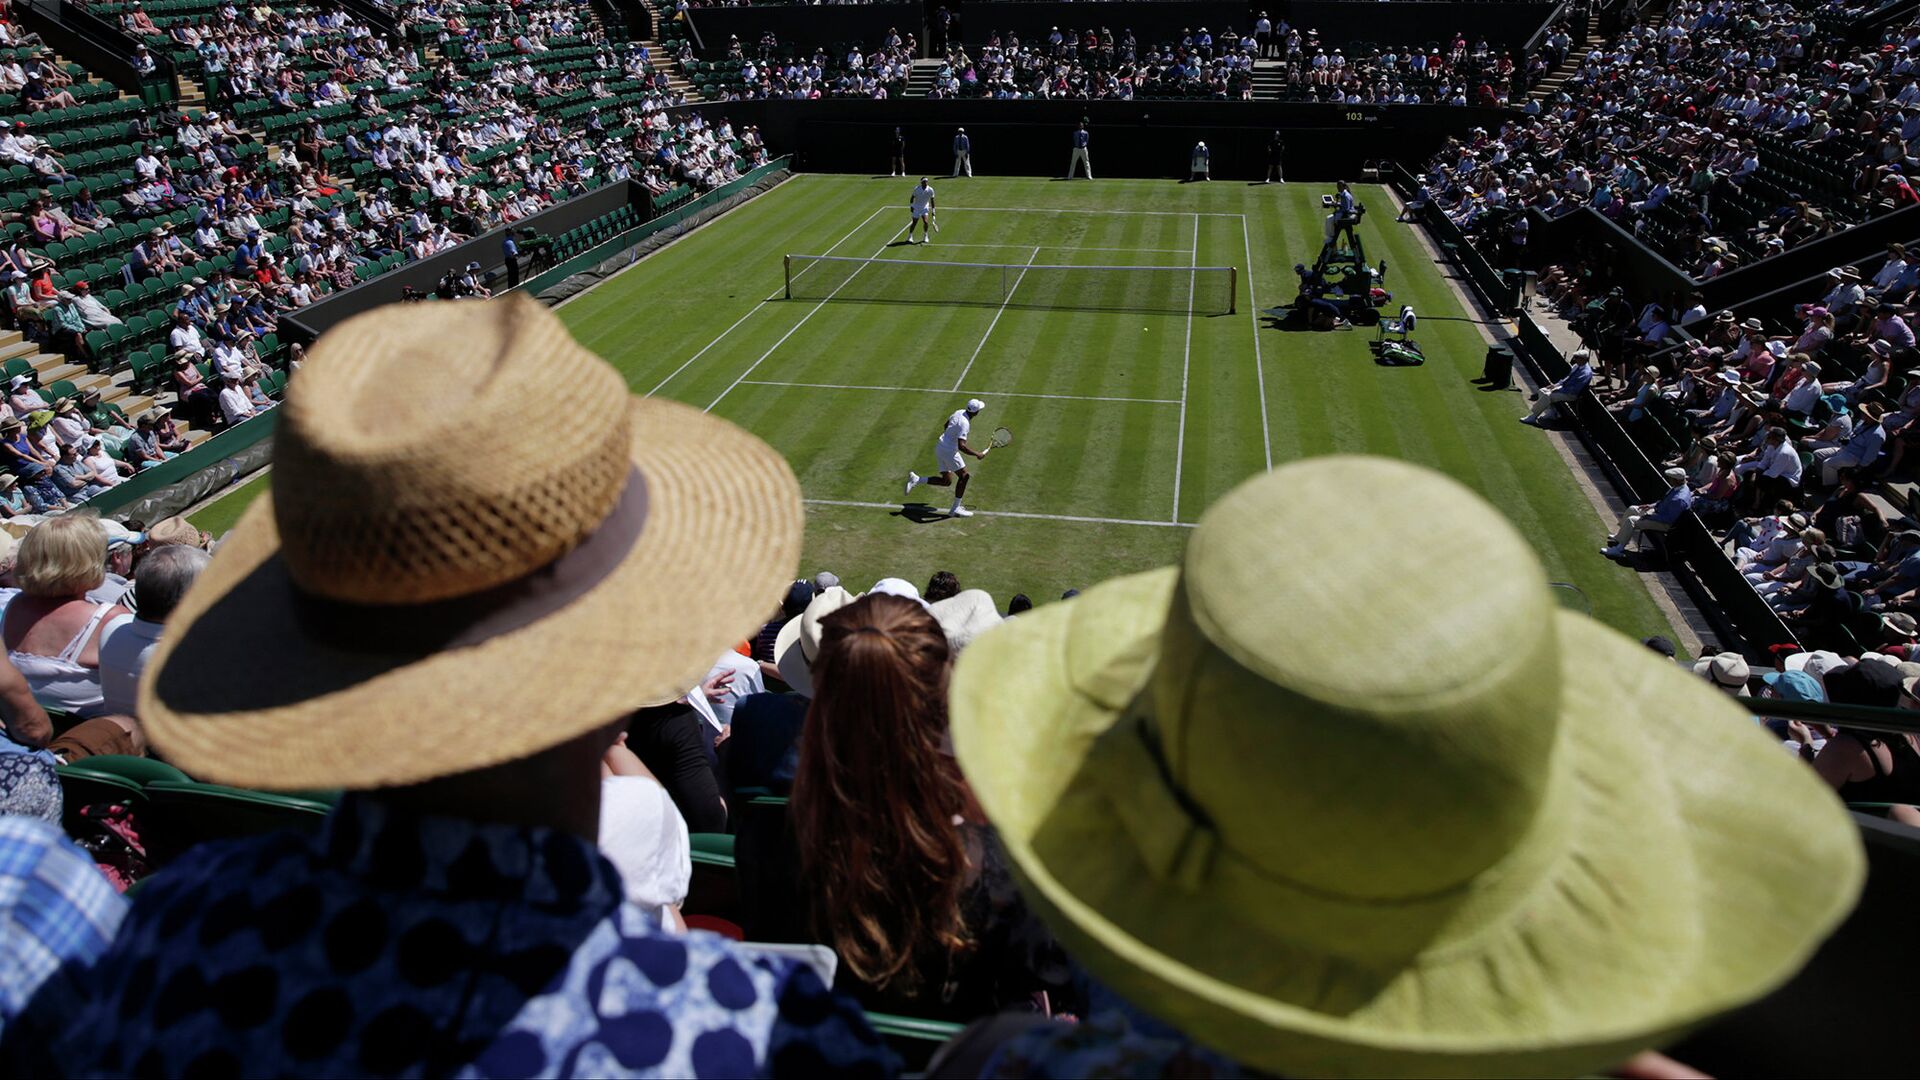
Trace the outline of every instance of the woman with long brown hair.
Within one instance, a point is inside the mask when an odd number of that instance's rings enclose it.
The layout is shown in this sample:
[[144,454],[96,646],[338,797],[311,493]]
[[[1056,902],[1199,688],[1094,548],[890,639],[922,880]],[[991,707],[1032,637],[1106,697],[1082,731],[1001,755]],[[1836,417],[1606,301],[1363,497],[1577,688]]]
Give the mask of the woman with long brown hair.
[[964,1020],[1037,1000],[1044,991],[1059,999],[1072,978],[1064,953],[1025,908],[986,822],[951,754],[947,731],[947,682],[953,655],[936,619],[917,601],[873,593],[822,619],[820,645],[812,670],[815,690],[803,732],[784,836],[748,826],[741,828],[739,857],[749,936],[754,940],[820,941],[834,948],[840,959],[838,982],[872,1008]]

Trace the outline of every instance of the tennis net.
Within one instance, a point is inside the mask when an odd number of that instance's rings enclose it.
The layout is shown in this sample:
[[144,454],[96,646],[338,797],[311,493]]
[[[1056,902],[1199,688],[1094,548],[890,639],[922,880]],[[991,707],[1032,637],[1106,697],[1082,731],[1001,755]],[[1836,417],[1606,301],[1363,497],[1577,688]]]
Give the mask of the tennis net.
[[1201,315],[1235,312],[1238,269],[1228,266],[1169,267],[967,263],[911,259],[877,259],[789,254],[785,258],[786,298],[796,300],[1001,306],[1044,309],[1098,310]]

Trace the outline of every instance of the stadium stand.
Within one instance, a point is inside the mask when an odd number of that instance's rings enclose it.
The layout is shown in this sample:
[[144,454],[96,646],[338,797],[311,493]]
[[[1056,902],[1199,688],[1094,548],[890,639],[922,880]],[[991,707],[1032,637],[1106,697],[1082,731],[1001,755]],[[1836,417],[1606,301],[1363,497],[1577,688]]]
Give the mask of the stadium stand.
[[[1682,1073],[1655,1049],[1715,1071],[1869,1071],[1903,1057],[1901,995],[1880,992],[1916,951],[1910,901],[1920,875],[1920,215],[1920,32],[1899,3],[1681,0],[1664,7],[1551,5],[1525,48],[1471,25],[1442,40],[1334,40],[1308,27],[1164,36],[1069,28],[1038,37],[930,18],[866,37],[697,41],[688,13],[741,2],[107,0],[82,6],[121,30],[119,85],[0,14],[0,274],[5,276],[0,498],[0,810],[0,1068],[12,1075],[212,1072],[760,1075],[925,1070],[937,1075]],[[623,380],[513,285],[612,246],[767,164],[775,108],[958,108],[995,100],[1191,104],[1266,138],[1265,107],[1459,107],[1401,153],[1408,211],[1503,322],[1541,387],[1526,420],[1572,427],[1630,498],[1605,552],[1675,569],[1709,597],[1726,642],[1681,671],[1660,639],[1641,649],[1554,605],[1534,555],[1506,521],[1434,473],[1359,459],[1301,462],[1253,478],[1220,501],[1181,564],[1043,604],[1001,602],[946,573],[849,590],[830,572],[796,582],[802,503],[779,454],[728,423],[627,392]],[[122,524],[66,513],[275,410],[306,355],[298,314],[390,275],[439,275],[419,306],[374,308],[320,338],[298,408],[275,414],[279,502],[215,545],[181,518]],[[499,358],[462,417],[497,440],[484,456],[445,436],[431,388],[471,373],[473,355]],[[1408,513],[1462,538],[1400,578]],[[377,462],[359,441],[365,415],[391,421]],[[1816,1047],[1782,1013],[1827,1021]],[[1330,713],[1367,737],[1326,739]],[[573,206],[564,229],[521,229]]]

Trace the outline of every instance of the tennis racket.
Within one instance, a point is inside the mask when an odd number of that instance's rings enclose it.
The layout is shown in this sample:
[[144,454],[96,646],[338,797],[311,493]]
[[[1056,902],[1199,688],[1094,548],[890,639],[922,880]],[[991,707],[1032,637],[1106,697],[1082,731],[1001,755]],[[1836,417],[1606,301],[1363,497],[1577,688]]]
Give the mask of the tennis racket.
[[1013,433],[1007,427],[998,427],[993,433],[990,444],[992,448],[1000,448],[1010,445],[1013,440]]

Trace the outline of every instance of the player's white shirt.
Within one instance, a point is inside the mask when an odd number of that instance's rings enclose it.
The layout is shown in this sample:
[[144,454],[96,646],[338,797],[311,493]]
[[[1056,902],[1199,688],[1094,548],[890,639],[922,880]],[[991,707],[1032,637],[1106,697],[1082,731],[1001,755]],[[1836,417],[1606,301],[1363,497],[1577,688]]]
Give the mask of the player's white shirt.
[[931,204],[934,198],[934,190],[929,186],[917,186],[913,191],[910,201],[910,207],[916,214],[924,212]]
[[959,443],[970,435],[971,418],[963,407],[950,416],[937,445],[937,454],[943,457],[959,454]]

